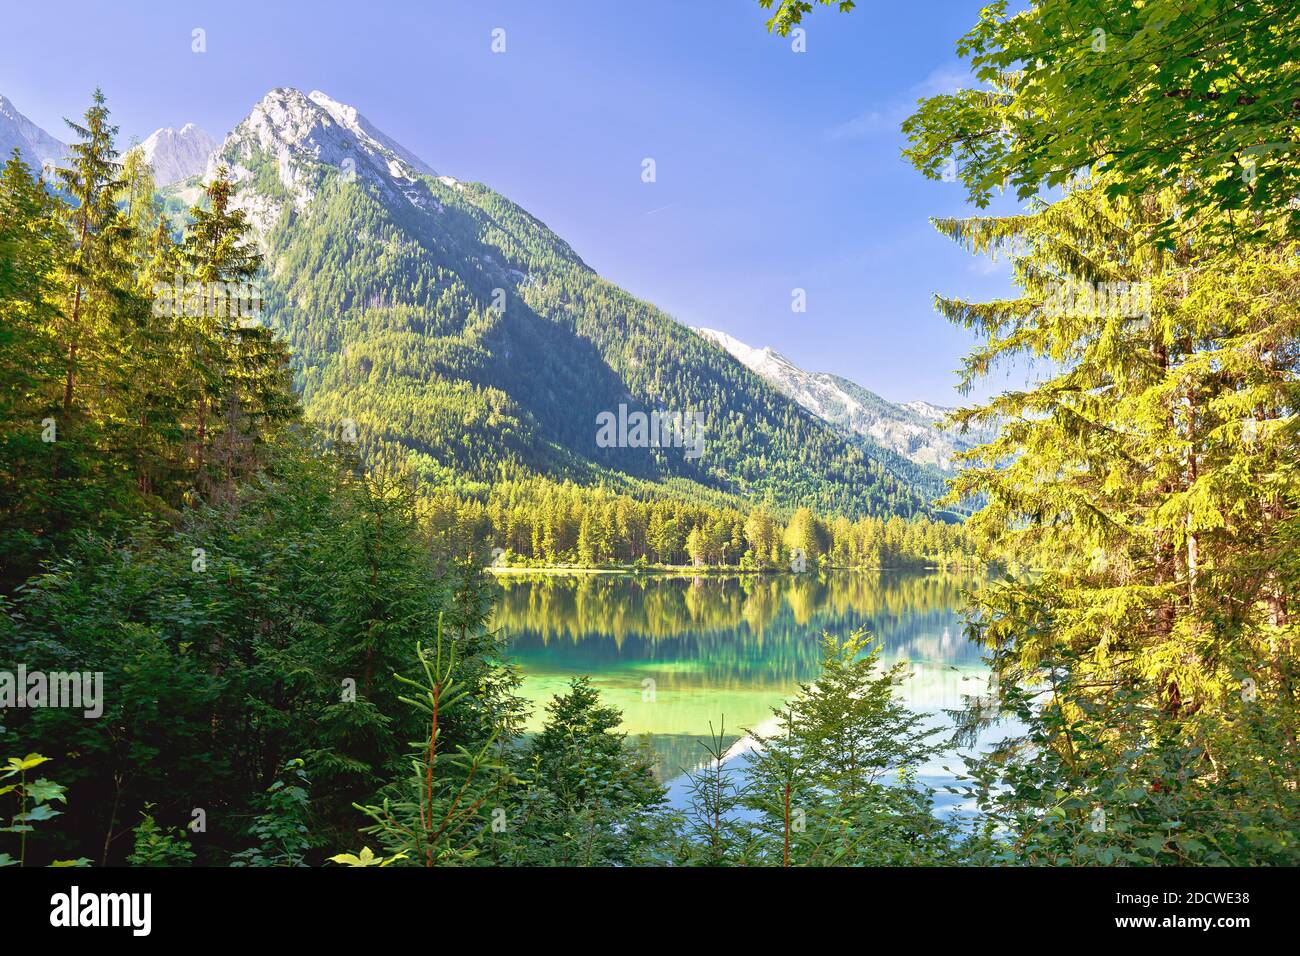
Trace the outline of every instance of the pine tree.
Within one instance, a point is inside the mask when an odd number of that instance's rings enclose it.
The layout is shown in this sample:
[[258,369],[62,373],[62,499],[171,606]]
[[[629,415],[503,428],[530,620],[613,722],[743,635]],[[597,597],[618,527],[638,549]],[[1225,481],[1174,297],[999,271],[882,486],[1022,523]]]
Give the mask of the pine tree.
[[158,198],[155,177],[142,148],[137,145],[128,150],[122,159],[120,178],[122,186],[117,199],[123,218],[131,231],[133,241],[132,258],[137,262],[147,261],[153,242],[151,234],[155,226],[163,217],[162,205]]
[[112,323],[116,283],[121,274],[120,245],[129,228],[120,215],[116,200],[123,184],[114,141],[118,128],[110,123],[104,95],[97,88],[82,125],[66,119],[67,126],[81,139],[69,147],[70,165],[57,171],[61,184],[73,203],[68,214],[73,240],[73,254],[67,265],[70,293],[64,337],[67,356],[63,400],[64,416],[70,413],[74,404],[79,364],[89,359],[89,370],[94,374],[99,350],[109,333],[106,327]]
[[505,809],[507,827],[498,842],[503,861],[561,865],[626,865],[635,863],[666,841],[657,818],[666,791],[654,780],[649,755],[629,747],[619,729],[623,717],[617,709],[605,706],[586,677],[572,680],[567,692],[548,703],[546,724],[518,759],[518,775],[526,784]]
[[261,255],[249,237],[250,228],[244,211],[233,204],[234,186],[223,166],[205,190],[207,206],[197,205],[190,210],[192,221],[179,250],[187,278],[182,314],[190,349],[189,375],[193,405],[194,477],[201,490],[228,493],[233,476],[254,470],[262,435],[298,415],[286,350],[256,318],[262,309],[261,289],[252,281],[261,268]]
[[881,666],[879,646],[871,646],[865,633],[857,632],[842,641],[828,634],[824,637],[822,670],[815,683],[803,685],[787,705],[773,711],[778,728],[768,735],[750,731],[759,745],[751,757],[744,803],[757,817],[756,828],[764,862],[776,865],[912,865],[941,862],[955,854],[952,830],[933,815],[929,793],[917,786],[915,777],[921,765],[940,750],[936,731],[894,697],[907,665]]
[[72,511],[80,510],[57,492],[59,401],[53,383],[63,380],[64,360],[56,330],[63,291],[59,269],[67,253],[67,235],[58,218],[57,206],[15,151],[0,172],[0,313],[5,317],[0,326],[0,503],[0,588],[6,589],[29,574],[42,554],[47,554],[57,518],[49,513],[52,502]]
[[[1151,859],[1156,819],[1171,812],[1161,795],[1176,790],[1187,807],[1221,794],[1224,828],[1244,859],[1273,851],[1250,845],[1251,815],[1238,809],[1228,779],[1294,780],[1295,742],[1272,732],[1300,711],[1293,672],[1296,636],[1288,614],[1294,582],[1285,575],[1297,492],[1295,409],[1300,406],[1300,301],[1296,246],[1282,236],[1230,256],[1193,242],[1161,247],[1142,238],[1180,202],[1182,186],[1136,199],[1110,198],[1105,177],[1075,182],[1064,198],[1019,216],[938,221],[939,228],[974,251],[1008,254],[1021,297],[979,304],[940,298],[940,311],[984,338],[965,364],[968,385],[1004,361],[1029,357],[1048,364],[1039,381],[957,413],[956,424],[1001,421],[1000,437],[969,454],[948,500],[983,498],[970,523],[977,537],[1037,571],[986,587],[980,594],[974,630],[990,651],[1009,706],[1019,687],[1043,687],[1041,707],[1025,711],[1040,744],[1009,749],[1072,792],[1067,817],[1080,829],[1094,806],[1080,788],[1145,795],[1109,803],[1109,813],[1129,820],[1104,847],[1065,842],[1113,858]],[[1290,802],[1274,784],[1253,798],[1260,813]],[[1123,768],[1129,782],[1123,788],[1105,783]],[[1243,685],[1259,696],[1242,713]],[[1076,741],[1101,749],[1084,760]],[[1254,730],[1237,743],[1243,718]]]

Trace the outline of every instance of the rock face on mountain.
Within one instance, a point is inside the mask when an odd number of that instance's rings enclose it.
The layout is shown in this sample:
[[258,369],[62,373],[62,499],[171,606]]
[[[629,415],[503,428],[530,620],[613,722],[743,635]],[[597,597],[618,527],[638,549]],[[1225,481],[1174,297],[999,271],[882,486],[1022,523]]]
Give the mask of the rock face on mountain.
[[58,164],[67,152],[67,146],[28,119],[4,96],[0,94],[0,163],[7,161],[14,148],[18,149],[23,160],[35,171],[39,171],[47,164]]
[[[224,164],[237,183],[236,204],[247,211],[266,255],[266,319],[286,336],[295,354],[307,416],[328,427],[349,418],[368,459],[400,460],[431,481],[454,484],[535,475],[627,488],[654,482],[691,495],[729,495],[850,514],[908,515],[928,511],[935,478],[904,458],[841,433],[668,316],[601,278],[547,225],[484,185],[445,177],[348,106],[320,93],[281,88],[270,91],[228,135],[208,162],[208,174]],[[597,442],[597,416],[622,413],[639,411],[704,416],[703,453],[688,457],[678,448]]]
[[183,181],[204,172],[217,144],[208,134],[191,122],[178,130],[169,127],[156,130],[140,145],[146,159],[152,167],[157,184],[163,186]]
[[722,347],[743,364],[814,414],[829,423],[898,453],[916,464],[951,471],[953,454],[986,441],[989,434],[972,432],[963,435],[939,427],[952,409],[921,401],[895,404],[845,378],[824,372],[807,372],[770,347],[754,348],[724,332],[700,327],[699,334]]

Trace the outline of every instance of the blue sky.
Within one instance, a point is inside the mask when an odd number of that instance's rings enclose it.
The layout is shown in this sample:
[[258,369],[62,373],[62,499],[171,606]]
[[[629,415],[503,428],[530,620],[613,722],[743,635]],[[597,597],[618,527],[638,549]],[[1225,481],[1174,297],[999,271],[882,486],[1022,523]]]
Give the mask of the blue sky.
[[[125,145],[158,127],[195,122],[219,139],[273,86],[319,89],[350,105],[443,173],[489,184],[542,219],[603,275],[690,325],[714,326],[756,346],[771,345],[805,368],[842,374],[891,399],[958,404],[953,372],[973,340],[932,311],[933,292],[982,298],[1010,292],[1005,270],[969,256],[932,230],[927,217],[967,214],[959,185],[925,180],[900,157],[899,123],[919,96],[954,88],[966,76],[953,44],[976,20],[980,0],[935,0],[906,4],[863,2],[847,16],[821,7],[806,21],[807,53],[794,53],[788,40],[768,34],[756,0],[549,0],[440,0],[420,2],[140,2],[112,4],[66,0],[52,22],[48,6],[28,3],[9,8],[0,38],[0,92],[52,134],[67,139],[61,117],[82,112],[95,85],[103,86]],[[191,30],[206,30],[207,53],[191,52]],[[807,312],[791,312],[794,288],[806,289]],[[657,182],[642,182],[642,160],[655,159]],[[493,29],[505,29],[506,52],[491,52]],[[998,378],[973,397],[1017,383]]]

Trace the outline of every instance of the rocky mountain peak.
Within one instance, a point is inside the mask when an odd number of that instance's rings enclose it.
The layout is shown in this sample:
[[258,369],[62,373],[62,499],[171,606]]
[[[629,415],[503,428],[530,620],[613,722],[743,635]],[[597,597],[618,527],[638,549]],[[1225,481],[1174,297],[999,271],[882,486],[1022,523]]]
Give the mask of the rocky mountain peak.
[[189,123],[178,130],[170,127],[158,129],[140,144],[146,158],[153,170],[156,182],[160,186],[181,182],[204,172],[217,145],[215,140],[194,123]]
[[[209,177],[220,163],[226,165],[236,183],[254,180],[255,191],[242,190],[240,201],[261,233],[269,230],[283,209],[285,196],[299,212],[307,211],[315,197],[323,170],[350,180],[360,179],[377,187],[387,201],[404,201],[424,210],[440,210],[421,177],[437,175],[429,165],[374,126],[352,106],[338,102],[318,90],[306,95],[295,88],[283,87],[270,90],[231,132],[207,166]],[[280,188],[268,192],[266,178],[258,179],[254,171],[270,164]]]
[[0,163],[6,162],[14,148],[18,149],[22,159],[37,173],[46,165],[59,163],[67,153],[67,146],[23,115],[8,98],[0,94]]

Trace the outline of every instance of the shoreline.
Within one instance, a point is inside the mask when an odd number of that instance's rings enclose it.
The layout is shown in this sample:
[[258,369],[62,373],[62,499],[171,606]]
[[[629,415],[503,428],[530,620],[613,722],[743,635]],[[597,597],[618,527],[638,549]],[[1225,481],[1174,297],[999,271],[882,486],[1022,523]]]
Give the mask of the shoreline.
[[[535,567],[512,566],[498,567],[489,565],[484,570],[496,576],[540,575],[549,576],[576,575],[622,575],[695,576],[710,575],[725,576],[817,574],[817,571],[797,572],[778,568],[746,569],[735,566],[656,565],[647,567],[621,566],[592,567],[576,565],[550,565]],[[947,570],[956,573],[979,573],[988,569],[961,566],[956,568],[935,564],[922,565],[835,567],[820,569],[825,571],[874,572],[913,571],[931,573]]]

